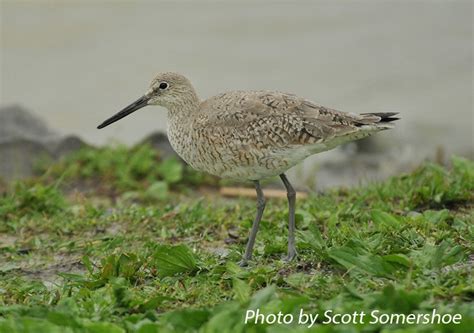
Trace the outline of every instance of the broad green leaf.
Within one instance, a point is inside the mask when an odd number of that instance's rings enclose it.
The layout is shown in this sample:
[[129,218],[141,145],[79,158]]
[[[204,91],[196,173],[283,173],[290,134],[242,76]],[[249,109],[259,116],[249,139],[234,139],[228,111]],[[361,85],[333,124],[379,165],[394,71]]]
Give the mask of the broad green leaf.
[[235,302],[228,302],[216,308],[212,315],[206,323],[201,327],[199,332],[206,333],[211,333],[244,332],[245,325],[243,320],[244,312],[239,303]]
[[125,333],[124,329],[112,323],[106,322],[91,322],[93,321],[84,323],[84,327],[85,327],[87,332],[94,333]]
[[177,310],[169,312],[163,316],[166,321],[167,326],[173,329],[173,332],[194,332],[204,324],[209,319],[210,315],[210,311],[206,309],[185,309],[181,310]]
[[24,317],[25,318],[12,318],[6,319],[0,318],[0,332],[17,333],[29,332],[40,333],[73,333],[75,330],[71,327],[59,326],[52,323],[44,319]]
[[453,244],[449,241],[444,240],[440,244],[436,246],[433,254],[431,260],[431,265],[433,268],[437,268],[453,264],[461,260],[463,256],[463,248],[458,245],[453,246]]
[[196,257],[187,246],[183,245],[174,246],[166,245],[159,246],[154,255],[154,262],[156,266],[159,276],[163,277],[167,276],[171,276],[180,273],[189,273],[197,270]]
[[250,304],[248,308],[249,309],[254,310],[261,307],[261,306],[265,304],[271,299],[275,296],[276,290],[276,289],[275,285],[270,285],[258,291],[252,296]]
[[388,213],[378,210],[374,210],[371,212],[371,216],[373,221],[376,225],[380,225],[385,227],[388,229],[394,229],[399,227],[400,223],[398,219],[392,215]]
[[239,302],[243,303],[247,301],[249,299],[250,295],[251,289],[247,282],[237,278],[233,278],[232,280],[233,284],[233,288],[234,296]]
[[362,255],[360,254],[356,254],[352,249],[345,247],[339,248],[333,248],[328,251],[329,257],[348,269],[356,269],[361,272],[367,273],[371,275],[382,276],[388,276],[394,270],[393,266],[383,260],[380,256],[367,254]]
[[60,326],[79,327],[81,326],[73,316],[72,314],[55,311],[52,311],[48,313],[47,317],[48,321]]
[[446,221],[449,217],[449,210],[445,209],[437,211],[432,210],[428,210],[423,212],[423,217],[425,217],[427,221],[431,223],[436,224]]
[[393,313],[408,313],[412,312],[420,307],[420,303],[424,300],[426,296],[424,292],[417,290],[407,290],[400,288],[395,288],[395,285],[389,284],[383,289],[381,293],[375,293],[372,305],[375,308],[384,309],[389,311]]
[[137,324],[138,330],[137,328],[136,333],[160,333],[160,329],[157,323],[152,322],[148,320],[146,322],[144,321],[138,325]]
[[402,265],[406,267],[410,267],[412,263],[411,262],[411,261],[406,255],[402,254],[389,254],[391,255],[386,255],[382,257],[384,260]]

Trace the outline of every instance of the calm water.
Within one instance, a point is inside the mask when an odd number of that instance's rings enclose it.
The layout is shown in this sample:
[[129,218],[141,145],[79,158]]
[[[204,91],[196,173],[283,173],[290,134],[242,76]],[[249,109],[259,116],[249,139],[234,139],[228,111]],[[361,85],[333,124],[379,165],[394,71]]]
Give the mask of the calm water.
[[21,104],[45,118],[51,126],[64,132],[78,134],[89,142],[101,144],[113,140],[132,144],[153,130],[166,128],[165,110],[149,107],[104,130],[96,130],[97,124],[142,94],[155,72],[173,70],[188,75],[203,98],[230,89],[272,89],[293,92],[330,107],[352,112],[401,111],[403,119],[396,130],[379,135],[382,142],[401,151],[409,150],[409,157],[418,160],[428,155],[433,156],[436,146],[443,145],[447,151],[467,154],[473,150],[473,104],[472,1],[370,1],[291,3],[265,1],[256,4],[252,2],[121,2],[20,3],[1,1],[1,92],[0,105]]

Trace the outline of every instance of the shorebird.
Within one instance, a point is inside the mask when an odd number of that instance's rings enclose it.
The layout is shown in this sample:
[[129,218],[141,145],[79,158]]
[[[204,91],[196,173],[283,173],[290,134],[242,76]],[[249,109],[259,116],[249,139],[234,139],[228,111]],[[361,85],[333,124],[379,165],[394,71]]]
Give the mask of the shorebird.
[[295,246],[295,202],[296,194],[285,173],[289,169],[311,155],[331,149],[341,144],[366,137],[376,132],[392,128],[396,113],[365,113],[361,114],[347,113],[324,107],[293,94],[274,91],[232,91],[219,94],[206,100],[201,100],[190,81],[181,74],[170,72],[159,73],[154,79],[145,94],[97,127],[101,129],[148,105],[157,105],[168,109],[167,135],[173,148],[182,159],[194,168],[221,177],[249,181],[253,182],[257,195],[257,212],[249,236],[245,251],[241,263],[242,267],[251,259],[256,236],[265,206],[265,199],[260,183],[261,179],[279,175],[286,189],[289,207],[288,246],[287,261],[294,259],[297,253]]

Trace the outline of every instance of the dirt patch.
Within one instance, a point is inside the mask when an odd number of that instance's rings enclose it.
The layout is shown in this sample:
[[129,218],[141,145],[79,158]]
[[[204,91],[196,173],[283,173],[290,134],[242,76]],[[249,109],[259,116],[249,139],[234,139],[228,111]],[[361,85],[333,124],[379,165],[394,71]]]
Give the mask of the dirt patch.
[[9,247],[13,247],[18,239],[17,237],[5,234],[0,234],[0,249]]
[[73,256],[65,254],[57,254],[52,257],[50,262],[46,263],[32,259],[17,262],[13,265],[9,267],[3,267],[3,271],[13,272],[22,277],[34,280],[41,280],[47,287],[56,285],[63,279],[59,274],[63,273],[72,274],[84,274],[85,270],[80,257],[76,255]]

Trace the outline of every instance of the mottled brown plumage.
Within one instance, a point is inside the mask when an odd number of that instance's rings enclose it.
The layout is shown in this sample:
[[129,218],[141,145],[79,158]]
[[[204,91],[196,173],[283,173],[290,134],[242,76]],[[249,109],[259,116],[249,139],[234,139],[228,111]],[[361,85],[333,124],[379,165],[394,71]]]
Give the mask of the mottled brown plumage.
[[365,137],[375,132],[392,127],[389,123],[381,122],[382,117],[372,114],[359,115],[341,112],[323,107],[295,95],[269,91],[232,91],[212,97],[198,104],[188,103],[192,110],[183,111],[183,105],[171,106],[169,117],[168,134],[172,145],[179,155],[194,168],[223,177],[240,179],[255,180],[278,175],[297,164],[310,155],[330,149],[344,142]]
[[168,136],[171,144],[178,154],[195,169],[222,177],[254,181],[259,199],[258,212],[244,258],[244,262],[251,257],[253,242],[264,205],[264,201],[258,181],[263,178],[280,175],[288,191],[290,206],[289,260],[293,258],[296,253],[294,244],[294,191],[283,173],[310,155],[331,149],[343,143],[365,137],[379,131],[391,128],[395,113],[377,113],[357,114],[341,112],[318,105],[310,101],[292,94],[272,91],[233,91],[220,94],[203,101],[198,96],[189,80],[180,74],[168,72],[157,75],[153,80],[147,93],[138,100],[99,126],[104,127],[146,105],[159,105],[168,108]]

